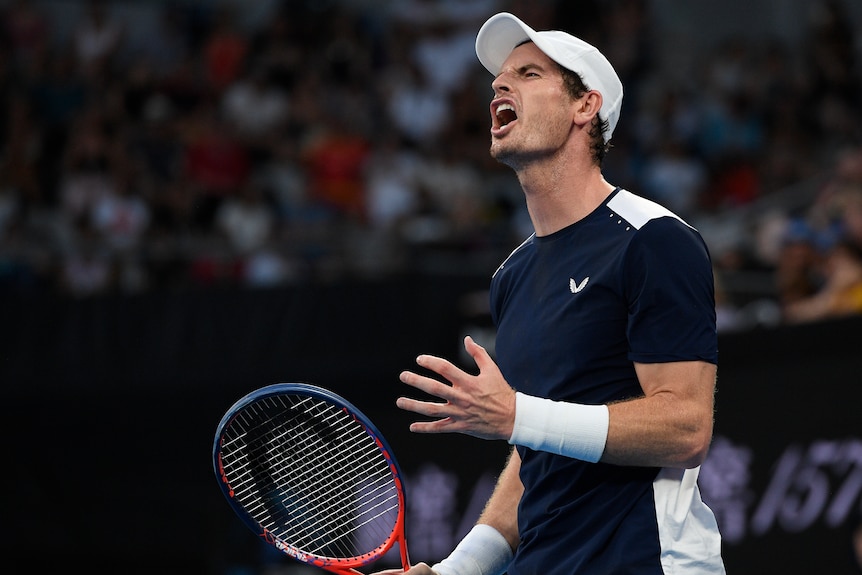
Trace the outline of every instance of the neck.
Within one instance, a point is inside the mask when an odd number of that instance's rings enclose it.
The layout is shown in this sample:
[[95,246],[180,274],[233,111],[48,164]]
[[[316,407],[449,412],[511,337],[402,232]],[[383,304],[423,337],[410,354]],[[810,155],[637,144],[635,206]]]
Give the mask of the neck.
[[517,175],[525,195],[527,207],[537,236],[549,235],[582,219],[596,209],[614,189],[604,178],[598,165],[588,161],[584,162],[560,161],[556,160],[549,163],[536,162],[516,170]]

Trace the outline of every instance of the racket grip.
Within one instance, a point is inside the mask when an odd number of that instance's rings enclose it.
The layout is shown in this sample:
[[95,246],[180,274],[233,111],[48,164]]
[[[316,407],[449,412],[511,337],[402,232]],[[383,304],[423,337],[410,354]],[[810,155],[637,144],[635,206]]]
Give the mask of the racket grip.
[[411,566],[409,555],[406,543],[403,539],[398,542],[401,557],[401,561],[404,572],[405,571],[409,570]]

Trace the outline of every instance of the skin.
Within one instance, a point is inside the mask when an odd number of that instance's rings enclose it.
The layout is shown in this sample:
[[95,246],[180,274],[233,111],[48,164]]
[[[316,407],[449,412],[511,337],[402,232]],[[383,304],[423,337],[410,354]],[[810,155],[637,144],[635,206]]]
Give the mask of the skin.
[[[590,91],[574,101],[566,92],[556,65],[531,42],[513,49],[492,85],[495,97],[491,104],[491,156],[514,169],[519,179],[537,236],[549,235],[585,217],[599,206],[614,189],[603,177],[599,166],[591,158],[588,132],[603,102],[600,92]],[[609,433],[601,461],[621,465],[690,468],[699,465],[705,458],[712,435],[716,365],[704,362],[693,361],[655,364],[634,364],[644,397],[609,405]],[[428,402],[401,396],[396,406],[431,419],[412,423],[409,430],[418,433],[461,433],[485,439],[508,440],[513,431],[515,411],[515,393],[487,351],[468,336],[463,344],[478,368],[478,375],[466,372],[444,358],[420,354],[416,365],[437,378],[406,370],[399,375],[402,382],[437,399]],[[494,526],[515,550],[518,543],[517,506],[524,489],[519,478],[520,458],[514,449],[478,522]],[[503,102],[514,106],[518,119],[502,127],[494,112]],[[411,575],[429,575],[435,573],[422,562],[406,572]],[[399,569],[380,572],[387,575],[403,572]]]
[[862,569],[862,526],[858,526],[854,531],[852,535],[852,543],[853,551],[857,561],[859,567]]

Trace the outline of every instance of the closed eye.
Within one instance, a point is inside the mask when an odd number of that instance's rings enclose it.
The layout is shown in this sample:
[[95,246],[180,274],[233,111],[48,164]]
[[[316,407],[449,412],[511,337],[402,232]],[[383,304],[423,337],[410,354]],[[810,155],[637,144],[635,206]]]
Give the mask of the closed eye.
[[541,67],[536,64],[529,64],[522,67],[518,70],[520,76],[527,78],[536,77],[540,77],[542,72],[545,71]]

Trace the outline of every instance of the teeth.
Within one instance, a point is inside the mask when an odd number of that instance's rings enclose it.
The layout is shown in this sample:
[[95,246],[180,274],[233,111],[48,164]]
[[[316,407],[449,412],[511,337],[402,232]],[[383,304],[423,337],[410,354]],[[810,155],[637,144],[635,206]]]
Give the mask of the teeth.
[[513,106],[507,103],[505,103],[498,106],[495,111],[495,112],[498,116],[502,111],[509,110],[514,112],[514,110]]

